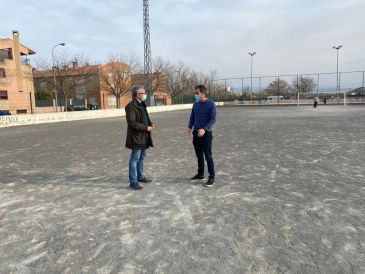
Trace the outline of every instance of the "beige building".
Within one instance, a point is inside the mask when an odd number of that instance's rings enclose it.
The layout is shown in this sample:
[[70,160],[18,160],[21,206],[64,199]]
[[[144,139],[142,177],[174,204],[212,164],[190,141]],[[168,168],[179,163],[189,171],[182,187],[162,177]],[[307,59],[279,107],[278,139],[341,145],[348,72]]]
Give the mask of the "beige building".
[[20,44],[19,36],[19,32],[14,30],[12,38],[0,39],[0,110],[9,110],[13,114],[19,114],[34,113],[35,107],[34,87],[33,83],[32,68],[29,62],[29,56],[35,54],[35,52],[24,45]]

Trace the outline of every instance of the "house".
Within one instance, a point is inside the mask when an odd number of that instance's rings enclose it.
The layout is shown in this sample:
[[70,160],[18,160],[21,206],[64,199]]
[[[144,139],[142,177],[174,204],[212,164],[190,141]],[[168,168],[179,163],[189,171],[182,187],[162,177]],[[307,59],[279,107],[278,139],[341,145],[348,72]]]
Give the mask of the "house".
[[[129,65],[119,62],[97,65],[89,65],[79,66],[76,61],[71,64],[64,65],[60,68],[54,68],[51,70],[34,71],[35,91],[47,91],[53,94],[52,90],[56,89],[61,90],[56,86],[62,84],[62,87],[69,86],[67,94],[58,94],[58,99],[59,105],[72,105],[77,106],[81,105],[88,108],[92,105],[96,105],[102,109],[115,109],[118,105],[122,108],[126,106],[131,99],[131,85],[143,85],[145,80],[144,74],[130,74],[130,69]],[[153,74],[160,77],[154,78],[153,83],[155,102],[158,105],[164,105],[171,104],[171,98],[167,94],[166,82],[165,78],[158,74]],[[116,96],[109,91],[113,88],[113,78],[123,87],[124,91],[119,101]],[[54,85],[54,75],[58,84]]]
[[15,30],[12,33],[12,38],[0,39],[0,110],[8,110],[12,114],[26,114],[35,112],[35,107],[34,86],[32,74],[32,68],[28,57],[36,53],[34,51],[20,43],[19,32]]

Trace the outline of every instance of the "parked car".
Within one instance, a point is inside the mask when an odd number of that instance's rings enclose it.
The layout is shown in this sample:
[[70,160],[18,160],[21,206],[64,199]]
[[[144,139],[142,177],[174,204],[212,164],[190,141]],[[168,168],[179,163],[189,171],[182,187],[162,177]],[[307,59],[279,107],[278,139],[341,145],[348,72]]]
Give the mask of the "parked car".
[[100,109],[98,104],[88,104],[88,109],[91,110],[96,110]]
[[0,110],[0,116],[7,116],[12,114],[7,110]]
[[79,111],[88,110],[88,108],[87,108],[83,105],[71,105],[67,106],[67,111]]

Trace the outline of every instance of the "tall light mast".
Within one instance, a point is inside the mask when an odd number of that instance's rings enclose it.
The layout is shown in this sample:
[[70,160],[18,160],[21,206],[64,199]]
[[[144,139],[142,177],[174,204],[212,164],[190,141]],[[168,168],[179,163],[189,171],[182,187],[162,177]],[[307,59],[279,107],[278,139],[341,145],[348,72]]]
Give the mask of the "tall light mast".
[[148,95],[149,101],[149,105],[153,105],[154,103],[151,84],[151,74],[152,70],[151,59],[151,53],[150,36],[149,15],[149,1],[147,0],[143,0],[143,7],[144,29],[144,64],[145,84],[145,88]]

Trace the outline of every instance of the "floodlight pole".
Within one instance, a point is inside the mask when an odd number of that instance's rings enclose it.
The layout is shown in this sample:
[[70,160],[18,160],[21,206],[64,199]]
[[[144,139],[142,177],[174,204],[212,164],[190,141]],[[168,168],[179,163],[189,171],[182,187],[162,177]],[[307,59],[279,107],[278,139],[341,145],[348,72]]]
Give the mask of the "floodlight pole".
[[338,46],[333,46],[333,50],[334,48],[337,52],[337,71],[336,75],[337,73],[336,87],[336,91],[339,91],[339,50],[344,46],[340,45]]
[[250,84],[251,95],[251,102],[252,100],[252,94],[253,90],[252,87],[253,67],[253,56],[257,53],[255,52],[250,52],[248,53],[251,57],[251,78],[250,76],[251,80],[251,86]]

